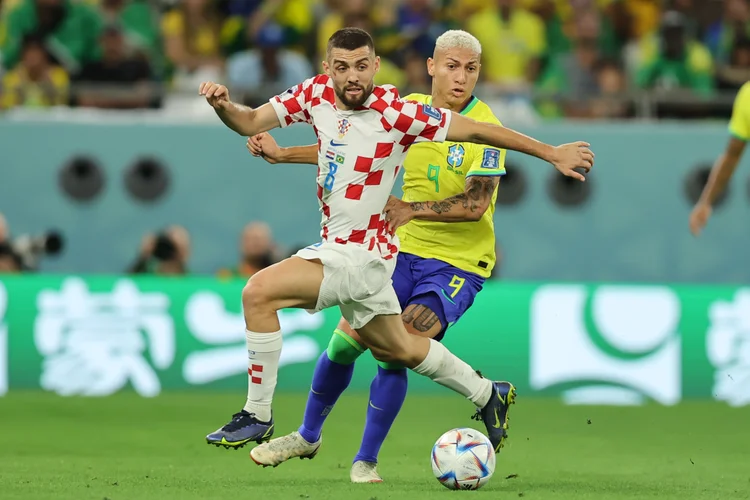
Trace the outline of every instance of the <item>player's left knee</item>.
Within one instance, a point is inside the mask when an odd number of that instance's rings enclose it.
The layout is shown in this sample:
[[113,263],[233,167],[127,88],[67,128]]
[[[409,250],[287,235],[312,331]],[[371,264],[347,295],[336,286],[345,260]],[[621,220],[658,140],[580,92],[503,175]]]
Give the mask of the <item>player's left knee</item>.
[[269,278],[262,270],[249,279],[242,291],[242,299],[243,307],[245,311],[257,310],[262,308],[266,308],[272,305],[273,300],[271,296]]

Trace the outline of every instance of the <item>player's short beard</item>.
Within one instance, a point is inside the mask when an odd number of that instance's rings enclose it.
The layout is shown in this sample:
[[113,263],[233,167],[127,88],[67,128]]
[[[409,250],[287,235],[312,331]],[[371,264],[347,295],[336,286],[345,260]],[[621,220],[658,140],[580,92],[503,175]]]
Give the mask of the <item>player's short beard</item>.
[[[367,88],[360,86],[347,84],[341,89],[336,88],[335,91],[340,101],[350,108],[354,109],[363,105],[372,92],[375,84],[372,81]],[[347,95],[345,91],[352,88],[362,88],[363,91],[358,99],[350,99]]]

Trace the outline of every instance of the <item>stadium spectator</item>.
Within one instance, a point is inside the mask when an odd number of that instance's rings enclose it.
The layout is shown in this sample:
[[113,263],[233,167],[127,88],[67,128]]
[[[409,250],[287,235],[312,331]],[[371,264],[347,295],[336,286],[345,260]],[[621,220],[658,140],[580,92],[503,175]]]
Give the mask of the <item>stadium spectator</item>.
[[140,274],[144,273],[162,275],[184,275],[188,274],[187,264],[190,253],[190,239],[188,231],[184,227],[177,225],[168,226],[164,231],[157,234],[147,234],[143,237],[139,254],[136,261],[128,268],[128,273]]
[[162,64],[162,54],[161,39],[159,31],[159,19],[157,13],[147,0],[101,0],[100,9],[105,25],[118,25],[122,27],[125,49],[130,56],[139,56],[147,60],[154,68]]
[[601,17],[593,8],[578,14],[575,18],[576,28],[572,34],[572,51],[559,53],[551,59],[544,73],[540,79],[539,88],[546,92],[552,92],[565,96],[561,106],[548,105],[548,111],[543,114],[558,116],[563,115],[575,117],[584,117],[589,115],[588,97],[600,93],[596,71],[596,64],[602,56],[602,48],[599,42],[601,34]]
[[220,34],[222,27],[222,20],[214,0],[182,0],[175,8],[164,14],[161,25],[167,59],[171,67],[174,87],[180,89],[194,88],[196,81],[204,79],[218,79],[223,70],[224,62],[222,55]]
[[405,76],[404,91],[404,96],[407,93],[416,93],[431,94],[431,79],[427,73],[426,69],[425,58],[413,51],[408,51],[405,57],[404,72]]
[[75,99],[78,105],[88,107],[119,109],[147,108],[154,100],[149,84],[152,78],[152,72],[147,60],[140,56],[128,55],[123,29],[117,25],[111,25],[104,30],[101,37],[102,57],[99,61],[87,63],[76,78],[77,88]]
[[[400,89],[405,85],[406,80],[406,76],[403,70],[386,55],[381,54],[380,67],[380,71],[375,75],[374,82],[377,85],[389,84],[395,86]],[[375,29],[372,19],[366,15],[360,14],[347,16],[346,21],[346,26],[359,28],[372,33]]]
[[711,52],[717,64],[729,64],[735,44],[735,40],[742,37],[750,37],[750,2],[747,0],[724,0],[723,16],[716,22],[708,26],[704,39],[706,45]]
[[268,23],[261,29],[256,39],[256,48],[229,56],[227,63],[227,76],[229,87],[233,90],[252,95],[262,95],[258,100],[246,101],[249,105],[256,106],[266,102],[268,93],[275,95],[312,76],[314,71],[310,63],[302,54],[283,48],[284,38],[284,33],[282,28],[274,23]]
[[598,62],[595,69],[598,91],[592,98],[588,105],[589,112],[587,118],[599,118],[604,119],[627,118],[632,112],[632,104],[624,100],[624,95],[627,88],[627,83],[625,75],[621,67],[616,61],[604,59]]
[[419,54],[423,58],[432,57],[436,39],[449,28],[449,23],[443,22],[440,18],[436,0],[403,0],[396,10],[393,29],[398,35],[397,40],[399,48],[408,47]]
[[97,42],[102,25],[102,19],[98,12],[88,4],[71,0],[22,0],[19,4],[8,12],[5,24],[4,44],[0,49],[3,53],[3,62],[7,69],[13,67],[20,61],[23,41],[29,34],[42,39],[47,49],[57,62],[70,73],[76,72],[83,63],[94,60],[98,57],[98,46]]
[[10,244],[6,242],[0,242],[0,274],[13,273],[20,273],[22,270],[22,263],[20,257],[13,250]]
[[236,267],[221,269],[218,274],[221,277],[239,276],[240,277],[249,277],[281,260],[272,237],[271,229],[268,225],[262,222],[251,222],[245,226],[242,232],[240,240],[240,261]]
[[641,45],[641,64],[635,76],[637,86],[644,89],[677,90],[687,90],[702,94],[710,94],[713,89],[713,66],[711,56],[706,47],[692,37],[684,14],[676,11],[669,11],[664,14],[658,34],[643,41]]
[[[362,23],[366,19],[373,29],[377,24],[369,21],[375,18],[370,0],[332,0],[330,5],[318,24],[317,41],[317,52],[316,59],[320,61],[325,59],[328,40],[333,33],[346,26],[351,26]],[[386,0],[382,6],[394,4],[393,0]],[[386,51],[378,43],[379,53]],[[369,31],[375,37],[379,36],[374,30]]]
[[[613,56],[619,48],[619,41],[615,31],[614,25],[609,15],[604,15],[605,8],[613,4],[613,0],[526,0],[521,3],[545,21],[548,50],[547,54],[552,58],[558,54],[572,51],[575,40],[581,37],[581,30],[595,30],[598,44],[600,51],[608,56]],[[588,24],[580,22],[580,18],[588,13],[594,13],[586,19]]]
[[486,80],[499,87],[514,89],[527,87],[529,82],[535,81],[540,69],[540,61],[547,48],[544,23],[538,16],[518,6],[518,0],[495,0],[495,5],[472,16],[468,21],[467,29],[477,37],[483,46],[483,74]]
[[750,39],[743,35],[735,39],[732,47],[729,60],[725,63],[718,66],[716,78],[718,88],[726,90],[738,91],[745,82],[750,81]]
[[624,3],[626,11],[631,20],[631,31],[633,40],[638,40],[651,34],[658,29],[661,13],[661,6],[662,0],[620,0]]
[[231,52],[238,50],[244,50],[247,46],[255,44],[262,30],[269,22],[282,27],[284,34],[284,45],[288,47],[300,45],[306,36],[313,31],[315,21],[313,11],[314,0],[227,0],[228,18],[222,30],[222,41],[231,44],[234,48]]
[[6,109],[19,106],[36,108],[63,105],[68,103],[69,79],[65,70],[51,62],[42,38],[38,36],[27,35],[21,43],[20,63],[4,75],[0,92],[0,108]]

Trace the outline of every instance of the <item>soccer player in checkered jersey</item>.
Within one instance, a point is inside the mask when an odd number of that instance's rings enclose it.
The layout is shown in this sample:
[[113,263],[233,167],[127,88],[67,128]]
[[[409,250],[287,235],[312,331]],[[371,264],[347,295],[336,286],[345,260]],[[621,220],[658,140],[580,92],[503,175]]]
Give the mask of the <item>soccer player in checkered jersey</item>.
[[[498,125],[476,122],[459,114],[400,99],[395,88],[372,84],[379,65],[371,36],[361,29],[345,28],[331,35],[323,68],[325,73],[309,79],[254,109],[231,102],[227,87],[211,82],[201,83],[200,92],[228,127],[246,137],[300,122],[312,124],[318,139],[318,196],[322,219],[321,242],[300,250],[297,254],[252,276],[243,290],[242,297],[249,362],[249,385],[246,405],[231,421],[207,437],[208,443],[236,447],[252,441],[269,441],[274,428],[271,404],[276,383],[282,340],[277,311],[284,308],[302,308],[315,312],[335,305],[379,362],[398,363],[466,397],[476,405],[493,445],[498,448],[504,437],[508,408],[514,396],[510,383],[487,380],[433,339],[408,334],[400,318],[401,309],[391,281],[398,251],[398,239],[389,229],[383,213],[400,166],[410,145],[426,141],[470,142],[519,151],[547,160],[565,175],[584,180],[576,168],[588,171],[593,165],[593,156],[586,143],[581,142],[555,148]],[[277,465],[284,452],[271,454],[275,463],[250,456],[263,465]],[[284,439],[269,443],[271,452],[290,443]],[[315,456],[321,441],[311,445],[307,456]]]
[[[498,185],[505,171],[506,151],[470,143],[422,142],[411,147],[403,164],[403,200],[391,196],[385,210],[386,219],[399,236],[400,248],[392,281],[403,312],[402,319],[408,333],[441,341],[447,332],[470,308],[494,268],[496,243],[493,218]],[[472,94],[479,77],[482,46],[474,36],[463,30],[449,30],[437,38],[433,56],[427,62],[427,69],[432,78],[432,95],[410,94],[405,99],[445,108],[478,121],[501,124],[488,106]],[[343,317],[317,362],[299,435],[286,438],[294,444],[284,448],[284,458],[308,454],[321,435],[324,422],[351,379],[356,360],[367,350]],[[362,440],[350,471],[351,481],[357,483],[383,482],[377,470],[379,451],[403,404],[407,391],[407,371],[402,366],[379,362],[377,373],[371,385]],[[262,133],[247,139],[248,151],[272,163],[291,163],[295,160],[314,165],[318,163],[318,145],[280,148],[270,134]],[[261,461],[265,444],[252,452]]]

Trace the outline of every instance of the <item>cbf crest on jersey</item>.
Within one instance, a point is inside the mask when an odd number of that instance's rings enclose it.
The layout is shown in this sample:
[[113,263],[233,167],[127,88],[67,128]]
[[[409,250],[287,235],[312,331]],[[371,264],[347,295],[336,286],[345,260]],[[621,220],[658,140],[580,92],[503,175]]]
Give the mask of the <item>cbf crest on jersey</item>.
[[350,128],[351,126],[350,122],[345,118],[338,120],[338,126],[339,138],[342,140]]
[[448,150],[447,162],[451,167],[458,168],[463,164],[465,153],[465,148],[460,144],[455,144],[450,146]]
[[483,156],[482,165],[481,165],[483,169],[498,169],[499,167],[500,151],[496,149],[485,148]]

